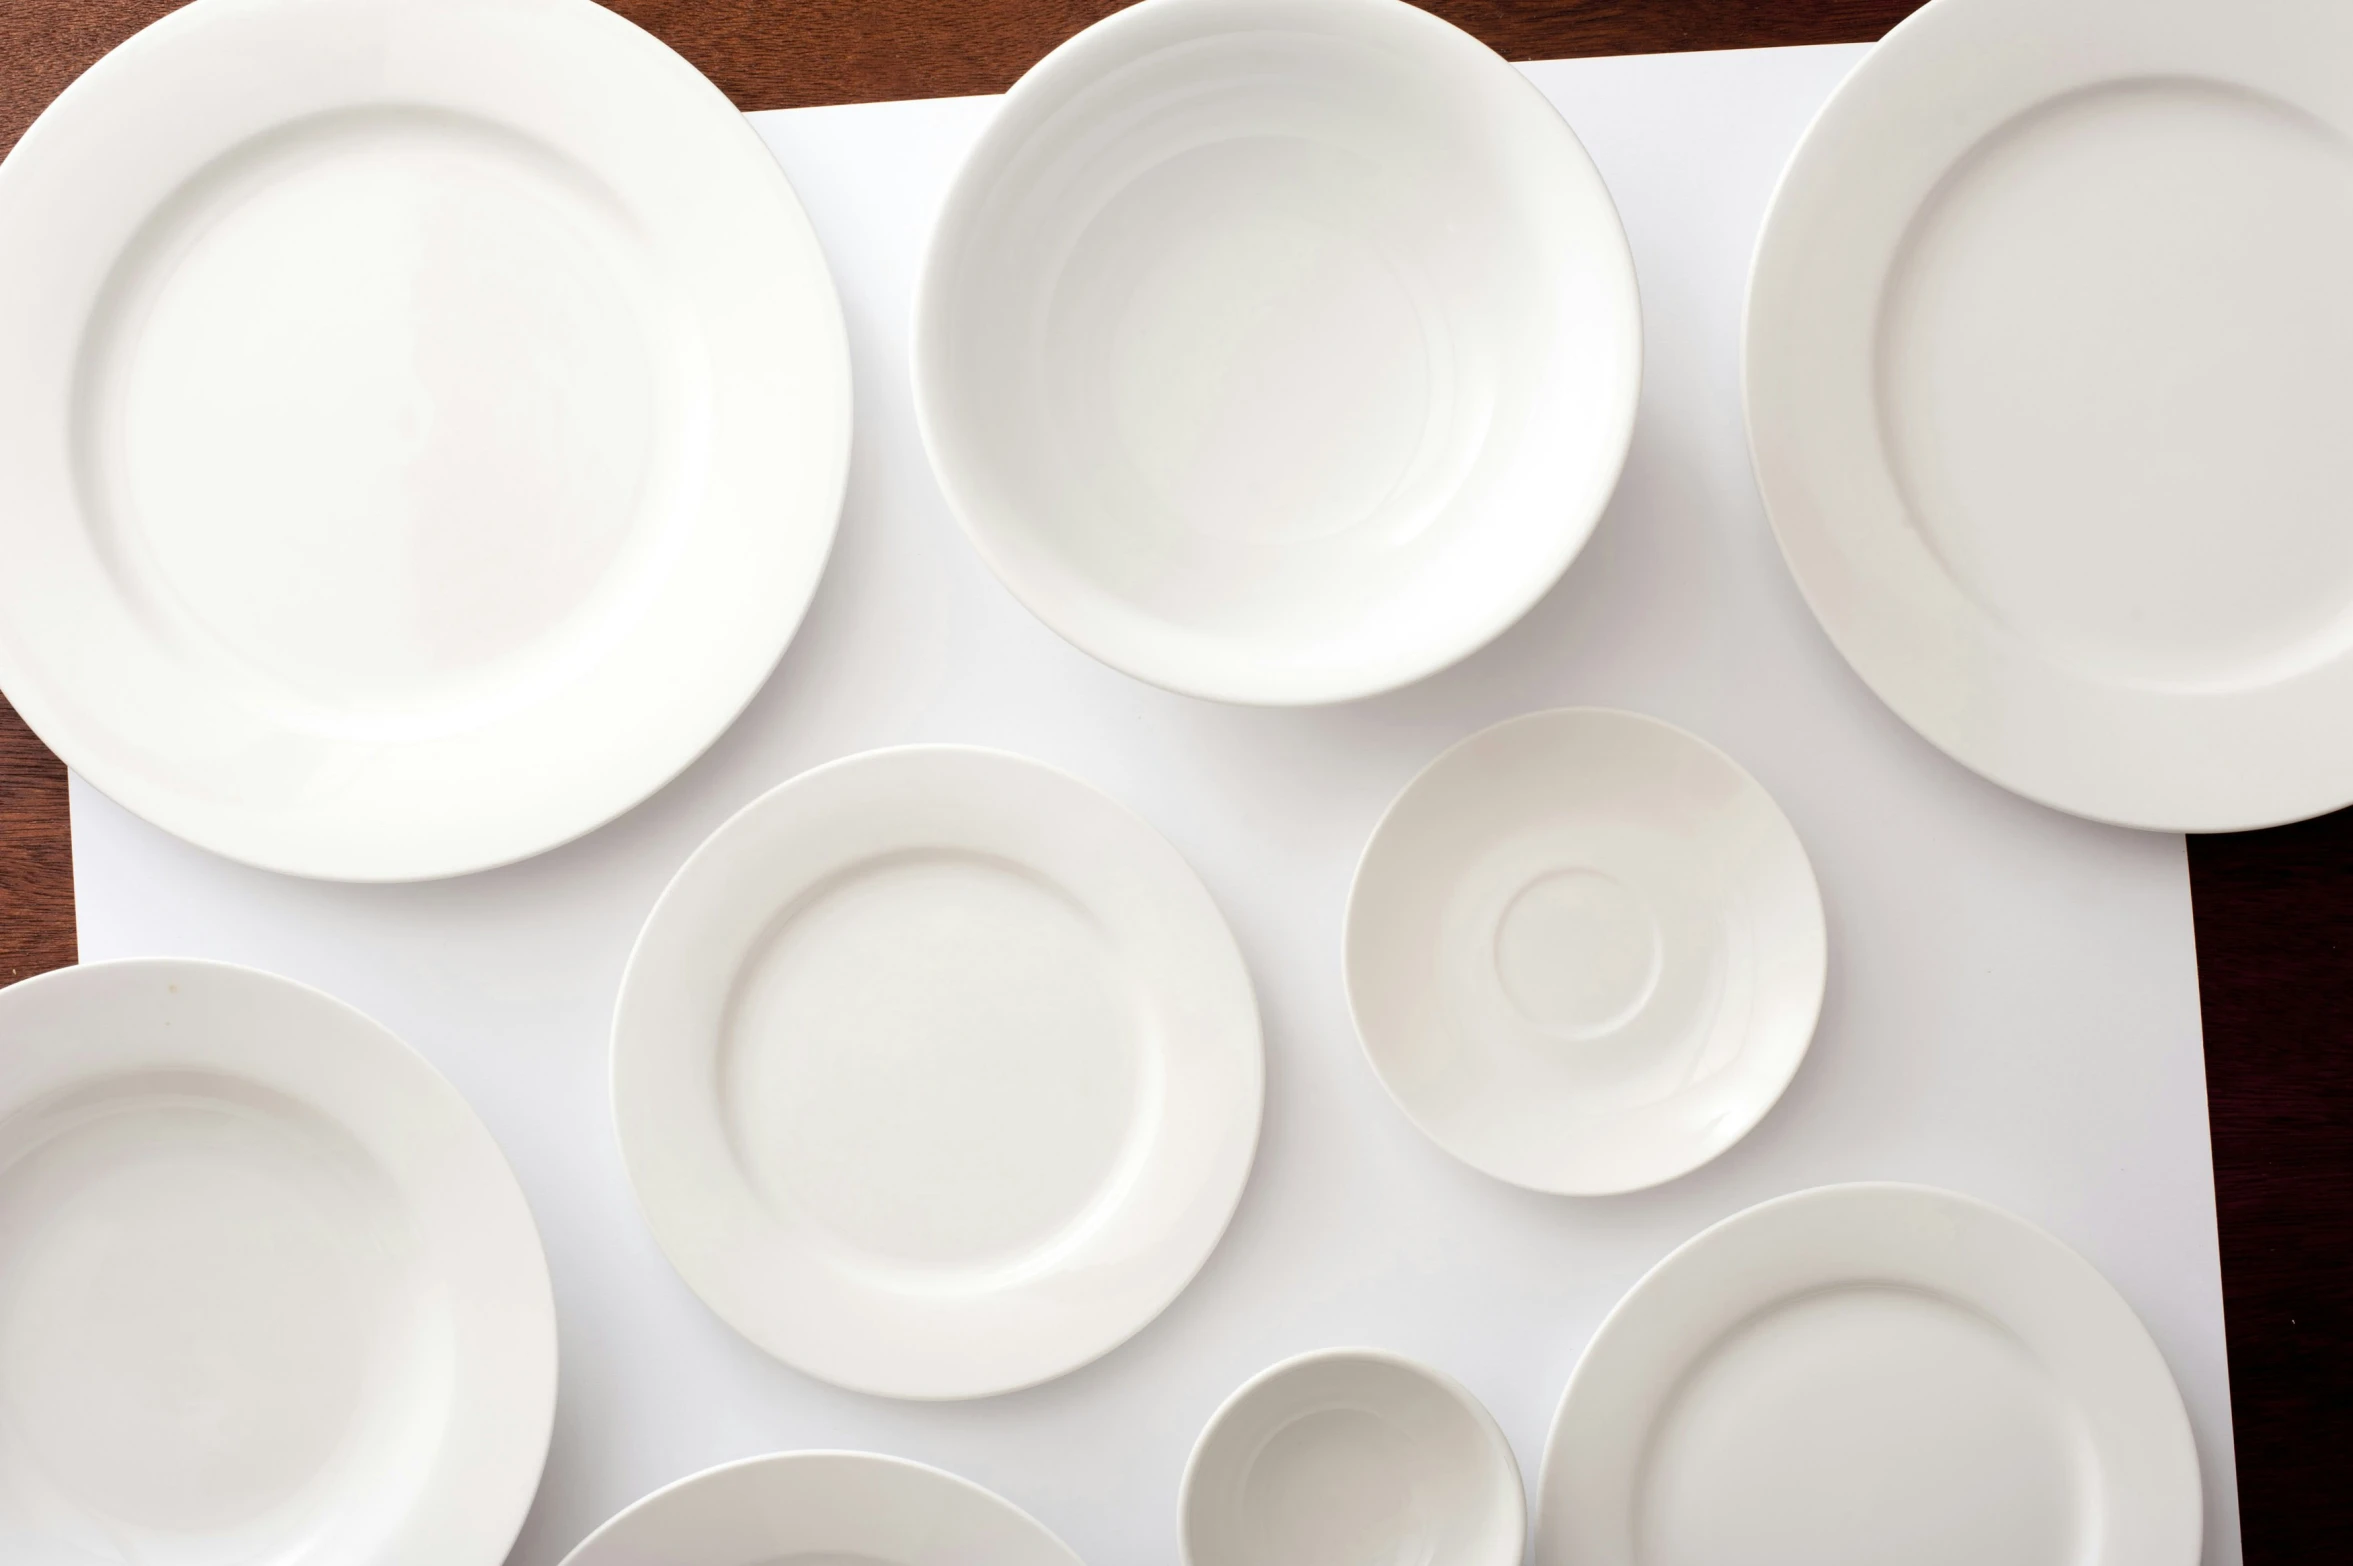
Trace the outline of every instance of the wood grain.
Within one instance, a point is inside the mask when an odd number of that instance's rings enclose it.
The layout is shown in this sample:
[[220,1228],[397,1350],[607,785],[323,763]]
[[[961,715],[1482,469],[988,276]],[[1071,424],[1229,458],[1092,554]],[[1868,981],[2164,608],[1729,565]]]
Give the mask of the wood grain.
[[[2246,1557],[2254,1566],[2341,1558],[2353,1536],[2353,1488],[2342,1481],[2353,1438],[2353,811],[2302,826],[2225,838],[2190,843]],[[999,91],[1050,47],[1117,6],[1105,0],[622,0],[616,7],[673,45],[746,110]],[[1430,6],[1514,59],[1874,39],[1914,7],[1906,0],[1437,0]],[[75,960],[71,872],[63,770],[0,701],[0,982]],[[172,8],[158,0],[0,0],[0,150],[6,149],[55,94],[113,44]]]
[[65,767],[28,730],[5,697],[0,695],[0,986],[77,961],[77,949]]

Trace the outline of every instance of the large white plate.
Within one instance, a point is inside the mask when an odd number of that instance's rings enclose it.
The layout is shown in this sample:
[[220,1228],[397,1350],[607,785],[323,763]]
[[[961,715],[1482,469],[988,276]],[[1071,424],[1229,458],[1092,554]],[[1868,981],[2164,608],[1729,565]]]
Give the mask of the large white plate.
[[957,178],[933,233],[917,295],[913,357],[917,412],[940,484],[984,559],[1043,622],[1103,662],[1165,687],[1222,700],[1291,705],[1353,698],[1418,679],[1482,646],[1527,612],[1578,554],[1613,490],[1631,438],[1641,367],[1640,307],[1630,254],[1610,193],[1559,112],[1492,49],[1400,0],[1144,0],[1071,38],[1017,82]]
[[742,1460],[692,1475],[637,1502],[600,1527],[566,1557],[565,1566],[776,1566],[780,1563],[853,1563],[857,1566],[1080,1566],[1079,1558],[1036,1520],[988,1490],[935,1468],[892,1457],[856,1452],[793,1452]]
[[2132,826],[2195,830],[2241,829],[2312,815],[2353,801],[2353,440],[2353,68],[2353,9],[2333,0],[1935,0],[1892,32],[1824,108],[1788,166],[1755,257],[1748,305],[1745,392],[1755,466],[1777,535],[1807,599],[1840,650],[1873,689],[1933,743],[1998,783],[2058,808]]
[[108,795],[168,830],[230,857],[298,874],[370,880],[449,875],[523,857],[590,830],[642,799],[707,746],[758,688],[796,627],[828,552],[845,477],[850,407],[844,330],[822,255],[792,191],[756,136],[713,86],[653,38],[589,0],[199,0],[124,43],[60,96],[0,167],[0,688],[47,743]]
[[1169,844],[1123,807],[1070,776],[1001,751],[912,746],[855,756],[799,776],[746,807],[693,854],[658,901],[631,956],[614,1021],[613,1097],[627,1167],[659,1242],[691,1286],[735,1328],[785,1361],[840,1385],[907,1398],[971,1397],[1033,1384],[1093,1359],[1138,1331],[1187,1284],[1222,1234],[1253,1160],[1264,1084],[1258,1016],[1241,955],[1204,886]]
[[546,1457],[555,1397],[556,1339],[549,1279],[530,1212],[496,1144],[454,1088],[386,1030],[326,995],[247,968],[155,958],[67,969],[0,990],[0,1557],[16,1566],[213,1566],[262,1560],[289,1566],[496,1566],[517,1534]]
[[2050,1235],[1973,1199],[1917,1186],[1868,1184],[1823,1187],[1766,1202],[1702,1232],[1649,1272],[1607,1317],[1577,1366],[1554,1422],[1539,1488],[1537,1566],[1881,1566],[1958,1566],[1986,1562],[2080,1566],[2195,1566],[2202,1518],[2197,1458],[2179,1393],[2148,1332],[2100,1273]]
[[1496,1177],[1543,1191],[1594,1196],[1643,1188],[1690,1172],[1746,1135],[1781,1096],[1805,1056],[1822,1006],[1828,948],[1822,901],[1802,844],[1771,796],[1730,757],[1680,728],[1636,713],[1582,707],[1534,713],[1487,728],[1441,754],[1400,793],[1365,846],[1348,901],[1343,951],[1349,1006],[1371,1066],[1408,1118],[1452,1154]]

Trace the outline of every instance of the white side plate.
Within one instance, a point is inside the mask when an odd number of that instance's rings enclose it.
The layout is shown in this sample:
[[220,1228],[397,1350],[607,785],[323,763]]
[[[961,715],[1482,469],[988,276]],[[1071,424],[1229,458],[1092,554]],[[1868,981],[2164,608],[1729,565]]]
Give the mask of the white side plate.
[[1307,1353],[1268,1368],[1234,1393],[1205,1426],[1187,1463],[1180,1494],[1181,1559],[1193,1566],[1520,1566],[1525,1538],[1526,1500],[1512,1449],[1486,1408],[1454,1379],[1404,1356],[1371,1350],[1337,1349]]
[[2250,828],[2321,813],[2353,801],[2353,375],[2353,9],[2336,0],[1935,0],[1891,32],[1826,106],[1786,170],[1755,257],[1748,304],[1745,393],[1755,467],[1781,546],[1815,614],[1861,677],[1922,735],[1997,783],[2069,812],[2133,826],[2194,831]]
[[50,747],[120,804],[202,847],[267,868],[323,877],[388,881],[454,874],[524,857],[596,827],[651,793],[706,747],[759,688],[800,620],[830,546],[846,471],[850,411],[846,340],[822,253],[777,165],[724,96],[664,45],[589,0],[196,0],[123,44],[56,99],[0,168],[0,687]]
[[1373,1069],[1410,1118],[1450,1153],[1499,1178],[1546,1192],[1598,1194],[1638,1189],[1687,1173],[1743,1137],[1779,1098],[1808,1049],[1825,989],[1826,941],[1822,903],[1801,843],[1769,794],[1729,757],[1679,728],[1640,715],[1602,709],[1566,709],[1527,715],[1484,730],[1443,753],[1400,794],[1367,843],[1350,896],[1344,945],[1350,1006]]
[[896,1458],[853,1452],[796,1452],[749,1459],[707,1470],[645,1497],[600,1527],[566,1557],[564,1566],[935,1566],[1081,1566],[1078,1557],[1035,1520],[988,1490],[934,1468]]
[[264,1561],[291,1566],[498,1566],[520,1527],[547,1453],[556,1389],[556,1327],[545,1259],[521,1191],[488,1132],[446,1080],[382,1027],[321,993],[249,969],[183,960],[136,960],[65,969],[0,990],[0,1557],[16,1566],[205,1566]]
[[1573,1374],[1549,1439],[1539,1493],[1536,1566],[1885,1566],[1960,1566],[1989,1562],[2059,1566],[2196,1566],[2202,1538],[2198,1460],[2180,1398],[2163,1359],[2131,1309],[2090,1265],[2045,1232],[1971,1198],[1909,1185],[1842,1185],[1801,1192],[1746,1210],[1688,1241],[1642,1279],[1604,1321]]
[[612,1091],[629,1175],[662,1247],[696,1293],[753,1342],[813,1375],[860,1390],[916,1399],[982,1396],[1048,1379],[1105,1353],[1156,1316],[1193,1276],[1222,1234],[1254,1159],[1264,1082],[1258,1014],[1242,958],[1207,891],[1173,848],[1130,812],[1064,773],[1000,752],[943,746],[867,752],[804,774],[750,804],[698,849],[661,896],[631,956],[615,1017]]
[[1526,78],[1469,35],[1398,0],[1144,0],[1073,37],[1018,81],[958,177],[935,228],[918,293],[913,356],[917,408],[934,469],[969,535],[998,575],[1047,625],[1106,663],[1164,687],[1221,700],[1282,704],[1335,701],[1399,686],[1463,658],[1514,622],[1563,574],[1611,495],[1630,440],[1640,372],[1640,311],[1630,253],[1611,198],[1573,132]]

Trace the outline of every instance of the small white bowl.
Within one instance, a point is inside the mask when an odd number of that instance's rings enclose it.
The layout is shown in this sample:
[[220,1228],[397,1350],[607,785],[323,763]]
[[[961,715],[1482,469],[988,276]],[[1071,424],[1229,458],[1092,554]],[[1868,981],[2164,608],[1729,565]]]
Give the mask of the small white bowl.
[[1540,1191],[1589,1195],[1640,1189],[1687,1173],[1743,1137],[1776,1102],[1808,1050],[1826,983],[1826,931],[1820,896],[1801,842],[1766,790],[1720,750],[1660,720],[1601,708],[1536,712],[1486,729],[1442,754],[1403,791],[1368,841],[1350,895],[1344,939],[1347,997],[1372,1067],[1408,1117],[1450,1153],[1493,1176]]
[[1400,1355],[1365,1349],[1331,1349],[1284,1360],[1248,1381],[1223,1404],[1200,1435],[1185,1470],[1179,1501],[1182,1560],[1196,1566],[1518,1566],[1525,1546],[1525,1499],[1516,1460],[1495,1421],[1473,1395],[1449,1377]]
[[1633,424],[1641,359],[1639,298],[1623,228],[1600,176],[1560,114],[1520,73],[1463,31],[1397,0],[1144,0],[1073,37],[1017,82],[950,190],[931,240],[916,304],[913,371],[917,411],[936,476],[976,547],[1008,587],[1052,629],[1107,663],[1160,686],[1217,699],[1280,705],[1342,700],[1406,684],[1464,657],[1513,623],[1554,583],[1583,544],[1615,486]]

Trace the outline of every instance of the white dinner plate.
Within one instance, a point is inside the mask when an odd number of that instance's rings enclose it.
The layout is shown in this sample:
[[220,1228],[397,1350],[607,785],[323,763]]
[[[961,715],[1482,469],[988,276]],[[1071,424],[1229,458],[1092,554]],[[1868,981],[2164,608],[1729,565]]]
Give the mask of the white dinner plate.
[[667,1486],[631,1506],[597,1529],[565,1558],[564,1566],[1039,1566],[1082,1566],[1077,1556],[1042,1525],[994,1493],[937,1469],[902,1459],[866,1453],[825,1451],[775,1454],[722,1465]]
[[1223,1233],[1254,1157],[1264,1082],[1258,1014],[1242,958],[1209,893],[1173,848],[1129,811],[1065,773],[998,751],[929,745],[861,754],[805,773],[750,804],[697,850],[660,897],[630,957],[615,1018],[612,1089],[626,1166],[660,1244],[692,1288],[727,1322],[779,1358],[836,1384],[894,1397],[960,1399],[1028,1386],[1090,1361],[1136,1333],[1188,1283]]
[[187,960],[135,960],[64,969],[0,990],[0,1558],[15,1566],[498,1566],[521,1525],[547,1454],[556,1390],[556,1334],[548,1273],[529,1209],[493,1138],[449,1083],[384,1028],[324,994],[254,970]]
[[2353,374],[2353,9],[2338,0],[1934,0],[1889,34],[1824,108],[1783,175],[1754,260],[1746,326],[1745,398],[1756,472],[1781,546],[1814,613],[1863,680],[1930,741],[1995,782],[2061,810],[2136,827],[2205,831],[2255,827],[2318,814],[2353,800]]
[[1365,848],[1349,898],[1344,943],[1348,1000],[1371,1065],[1407,1116],[1449,1152],[1489,1174],[1536,1190],[1598,1195],[1647,1187],[1689,1172],[1743,1137],[1776,1102],[1807,1053],[1827,975],[1825,922],[1817,886],[1797,834],[1763,788],[1723,752],[1660,720],[1608,709],[1561,709],[1511,719],[1468,738],[1435,759],[1392,804]]
[[998,576],[1046,625],[1107,664],[1171,689],[1228,701],[1292,705],[1357,697],[1415,680],[1470,654],[1518,619],[1563,574],[1612,494],[1631,436],[1640,370],[1640,311],[1630,253],[1609,191],[1563,118],[1521,74],[1468,34],[1398,0],[1145,0],[1077,34],[1017,81],[957,177],[933,233],[917,295],[913,358],[917,410],[936,475],[969,536]]
[[759,688],[797,625],[829,550],[846,472],[850,411],[846,342],[829,275],[810,226],[770,154],[718,90],[651,36],[590,0],[197,0],[124,43],[60,95],[0,166],[0,684],[43,741],[119,804],[202,847],[266,868],[337,879],[402,880],[453,874],[525,857],[594,828],[644,798],[703,750]]
[[2187,1417],[2166,1363],[2132,1310],[2094,1268],[2050,1235],[1981,1201],[1913,1185],[1864,1184],[1823,1187],[1772,1200],[1717,1224],[1669,1255],[1604,1320],[1574,1372],[1552,1428],[1539,1487],[1536,1566],[1981,1566],[2196,1566],[2201,1546],[2201,1480]]
[[1366,1349],[1330,1349],[1300,1355],[1261,1372],[1233,1394],[1205,1426],[1188,1461],[1180,1489],[1180,1547],[1184,1566],[1521,1566],[1526,1528],[1525,1494],[1510,1445],[1483,1404],[1451,1377],[1401,1355]]

